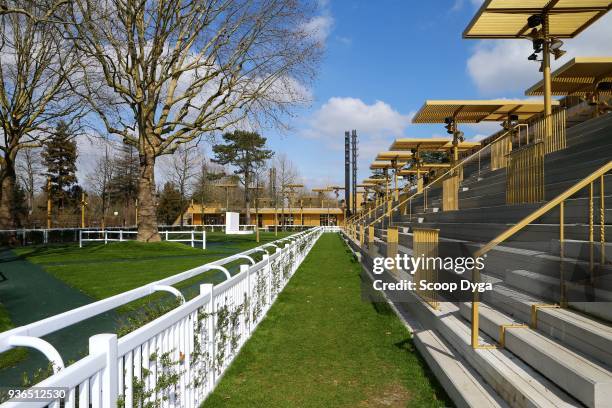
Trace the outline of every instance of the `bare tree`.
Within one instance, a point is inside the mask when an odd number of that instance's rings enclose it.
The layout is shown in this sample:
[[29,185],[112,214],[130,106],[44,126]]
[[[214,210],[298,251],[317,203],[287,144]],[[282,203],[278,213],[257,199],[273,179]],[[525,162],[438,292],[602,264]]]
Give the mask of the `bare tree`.
[[[0,4],[0,16],[4,15],[15,14],[27,17],[34,22],[59,22],[61,21],[56,19],[56,14],[64,6],[68,4],[72,0],[3,0]],[[35,4],[40,10],[40,12],[33,12],[31,6]]]
[[193,186],[192,181],[201,169],[202,164],[201,155],[199,154],[197,145],[181,145],[176,151],[171,160],[169,173],[171,181],[177,186],[180,194],[179,204],[181,209],[180,224],[182,227],[184,224],[185,199],[190,193]]
[[[96,63],[92,68],[84,58],[83,71],[87,78],[88,90],[80,92],[100,116],[108,132],[120,136],[124,142],[137,147],[140,155],[139,194],[140,213],[137,239],[145,241],[159,240],[155,210],[155,192],[154,167],[159,156],[173,153],[180,145],[246,121],[277,123],[292,106],[306,100],[302,87],[296,85],[311,79],[321,50],[321,44],[308,25],[314,9],[307,0],[97,0],[73,0],[67,30],[79,50]],[[97,78],[103,79],[104,89],[97,88]]]
[[27,197],[27,204],[28,214],[31,215],[33,211],[34,201],[34,197],[36,190],[39,185],[38,181],[40,176],[43,171],[43,167],[40,158],[40,149],[32,148],[21,149],[16,160],[17,166],[17,172],[20,184],[22,185]]
[[115,164],[109,143],[105,140],[104,145],[104,154],[98,157],[93,172],[88,175],[87,180],[92,190],[100,197],[101,203],[101,227],[104,229],[106,225],[106,220],[107,212],[110,206],[111,194],[111,185],[113,178],[115,175]]
[[[276,168],[276,180],[277,190],[283,190],[284,186],[291,184],[296,184],[299,178],[299,174],[293,162],[289,159],[287,155],[283,153],[281,153],[275,158],[273,166]],[[280,200],[285,200],[282,196]],[[277,191],[280,193],[282,191]]]
[[[63,42],[54,24],[35,20],[22,13],[10,13],[0,15],[0,104],[0,129],[2,138],[0,142],[0,228],[12,228],[14,217],[13,195],[16,181],[15,161],[19,150],[40,146],[61,118],[69,122],[77,120],[82,113],[81,105],[75,101],[67,81],[76,66],[76,56]],[[45,15],[46,11],[37,5],[36,1],[24,1],[22,6],[31,16]]]

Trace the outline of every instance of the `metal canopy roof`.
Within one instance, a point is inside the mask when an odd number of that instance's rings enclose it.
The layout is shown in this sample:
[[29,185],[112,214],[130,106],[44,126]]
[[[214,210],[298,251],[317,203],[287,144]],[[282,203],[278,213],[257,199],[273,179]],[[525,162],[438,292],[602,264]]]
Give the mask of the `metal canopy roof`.
[[[536,100],[500,100],[427,100],[411,121],[414,123],[445,123],[445,118],[453,116],[458,123],[478,123],[484,121],[502,121],[506,120],[509,114],[513,114],[518,115],[519,120],[527,120],[533,116],[544,112],[544,102]],[[559,101],[554,101],[552,105],[559,105]]]
[[365,184],[371,184],[373,185],[386,183],[386,179],[380,178],[366,178],[368,179],[364,179],[363,182]]
[[573,38],[612,8],[612,0],[486,0],[463,33],[463,38],[521,38],[527,34],[530,29],[527,25],[527,19],[533,14],[547,14],[549,18],[549,35],[558,38]]
[[[561,96],[572,95],[583,95],[587,93],[593,92],[595,85],[600,81],[612,82],[612,57],[596,57],[592,58],[578,57],[571,60],[556,70],[551,74],[552,82],[552,94]],[[528,95],[543,95],[544,91],[544,81],[540,81],[524,92]]]
[[395,163],[394,163],[390,161],[374,161],[370,166],[370,170],[381,169],[390,169],[398,167],[401,167],[407,163],[405,160],[401,160]]
[[375,160],[380,161],[389,161],[391,160],[404,161],[408,160],[412,158],[412,153],[408,151],[384,151],[386,152],[381,152],[377,155]]
[[[418,149],[422,151],[441,151],[450,150],[453,146],[452,141],[446,138],[426,138],[422,139],[408,138],[401,138],[395,140],[391,146],[391,150],[405,150]],[[458,148],[460,151],[467,150],[480,146],[480,142],[459,142]]]

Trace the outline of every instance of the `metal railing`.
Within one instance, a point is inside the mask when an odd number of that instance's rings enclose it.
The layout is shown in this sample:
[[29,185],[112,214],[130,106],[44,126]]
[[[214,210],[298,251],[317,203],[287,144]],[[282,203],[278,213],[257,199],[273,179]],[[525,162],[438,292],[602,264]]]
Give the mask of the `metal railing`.
[[[79,247],[82,248],[84,243],[91,242],[102,242],[107,245],[110,242],[114,242],[135,241],[139,231],[127,230],[79,230]],[[195,247],[197,243],[202,249],[206,249],[206,233],[204,230],[200,231],[191,230],[181,231],[174,231],[167,230],[158,232],[162,241],[173,242],[190,243],[191,247]]]
[[[0,352],[19,346],[35,347],[51,358],[56,373],[39,383],[37,387],[63,388],[67,393],[61,398],[28,402],[28,407],[110,407],[119,405],[120,400],[125,407],[139,406],[147,402],[154,403],[163,400],[163,407],[198,407],[215,387],[224,372],[261,321],[279,294],[325,229],[318,228],[282,239],[184,272],[121,294],[23,326],[15,328],[0,334]],[[41,337],[151,294],[157,291],[167,291],[179,297],[181,293],[172,286],[201,274],[209,270],[219,270],[225,273],[226,280],[218,285],[202,284],[198,295],[169,312],[120,338],[115,334],[100,334],[90,337],[88,355],[65,368],[60,356],[51,345],[45,342]],[[244,258],[250,263],[241,265],[239,273],[233,276],[221,265]],[[158,384],[158,373],[174,379],[170,384]],[[22,406],[22,402],[11,400],[2,404],[3,408]],[[264,251],[263,259],[257,263],[250,255]],[[265,248],[275,248],[270,254]]]
[[[595,243],[595,219],[594,215],[596,182],[599,186],[599,232],[600,258],[599,262],[603,265],[605,261],[605,248],[606,244],[605,229],[605,175],[612,171],[612,160],[604,165],[533,212],[480,248],[475,252],[474,257],[482,257],[497,246],[508,240],[536,220],[558,207],[559,211],[559,238],[561,266],[560,275],[560,292],[559,306],[566,307],[566,287],[563,272],[563,264],[565,240],[565,201],[585,188],[589,188],[588,201],[588,241],[590,245],[590,252],[589,269],[593,272],[595,263],[593,247]],[[474,290],[474,297],[472,301],[472,317],[471,340],[472,347],[477,348],[489,347],[480,345],[479,340],[479,299],[478,292]],[[473,283],[480,283],[480,272],[474,268],[472,275]]]

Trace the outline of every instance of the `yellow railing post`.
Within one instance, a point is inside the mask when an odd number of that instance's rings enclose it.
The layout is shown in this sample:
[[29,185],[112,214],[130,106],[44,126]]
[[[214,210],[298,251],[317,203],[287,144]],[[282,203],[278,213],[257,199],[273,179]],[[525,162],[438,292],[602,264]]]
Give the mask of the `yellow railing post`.
[[455,175],[443,181],[443,190],[442,211],[453,211],[459,209],[458,200],[459,181],[459,177]]
[[359,229],[360,227],[359,236],[359,242],[360,248],[362,248],[364,247],[365,233],[365,228],[363,224],[360,224]]
[[510,153],[506,173],[506,202],[509,204],[532,203],[539,202],[544,200],[544,148],[542,142],[537,142],[533,144],[525,146]]
[[[399,237],[398,228],[387,228],[387,258],[395,258],[398,253],[398,245]],[[396,276],[398,275],[398,271],[394,268],[392,272]]]
[[422,260],[414,275],[417,288],[416,293],[434,309],[439,309],[439,304],[438,297],[435,290],[427,291],[420,290],[420,281],[425,280],[425,281],[434,283],[438,281],[438,272],[435,263],[427,260],[434,259],[438,256],[438,243],[439,229],[413,229],[413,257],[422,257]]
[[600,256],[601,254],[600,261],[601,265],[605,265],[605,204],[604,187],[605,183],[604,176],[603,173],[600,177],[600,243],[601,241]]

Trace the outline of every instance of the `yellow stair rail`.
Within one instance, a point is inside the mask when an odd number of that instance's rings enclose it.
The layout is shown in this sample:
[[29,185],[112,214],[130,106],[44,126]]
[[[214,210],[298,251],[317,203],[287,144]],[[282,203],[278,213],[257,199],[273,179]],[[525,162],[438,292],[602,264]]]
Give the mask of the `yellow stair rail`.
[[[612,161],[610,161],[533,212],[480,248],[475,252],[474,257],[482,257],[494,248],[519,232],[524,228],[550,211],[559,206],[559,227],[560,259],[564,258],[565,223],[564,219],[565,211],[565,201],[584,188],[589,187],[589,212],[588,216],[589,224],[589,243],[594,244],[594,192],[595,184],[598,180],[600,186],[599,221],[600,234],[599,239],[601,245],[600,256],[600,264],[605,263],[605,193],[604,189],[605,183],[605,175],[612,171]],[[478,294],[475,290],[472,302],[472,312],[471,346],[476,349],[490,347],[479,344],[479,299]],[[561,267],[560,307],[566,306],[566,294],[563,276],[563,262]],[[473,283],[480,283],[480,273],[475,269],[472,274]],[[593,272],[593,253],[591,244],[590,268]],[[537,321],[532,323],[532,327],[537,325]]]

